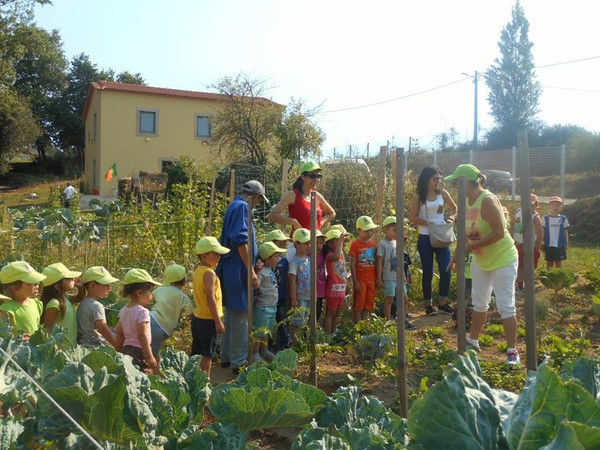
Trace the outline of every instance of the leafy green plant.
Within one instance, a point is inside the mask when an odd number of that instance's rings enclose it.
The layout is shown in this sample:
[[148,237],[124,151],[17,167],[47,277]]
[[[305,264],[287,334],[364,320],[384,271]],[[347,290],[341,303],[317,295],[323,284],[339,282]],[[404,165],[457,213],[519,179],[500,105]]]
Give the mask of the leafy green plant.
[[481,334],[479,337],[479,343],[484,347],[491,347],[493,344],[494,340],[493,336],[488,335],[484,334]]
[[568,340],[562,338],[556,335],[548,335],[543,338],[539,346],[538,353],[541,359],[545,357],[550,357],[556,366],[561,367],[565,361],[577,359],[578,358],[584,355],[586,350],[591,346],[590,341],[582,337]]
[[485,329],[486,333],[492,336],[503,336],[504,334],[504,328],[502,324],[490,324]]
[[545,321],[547,318],[551,307],[551,303],[548,299],[544,298],[539,298],[535,300],[536,320],[541,321]]
[[559,311],[560,316],[562,320],[566,320],[568,318],[572,315],[574,311],[573,307],[567,306],[568,307],[561,308]]
[[597,315],[600,315],[600,296],[594,295],[591,296],[592,304],[592,308],[593,312]]
[[546,288],[554,290],[554,294],[553,298],[555,299],[559,292],[564,289],[570,287],[578,280],[578,276],[570,269],[559,269],[556,268],[552,269],[541,271],[540,280]]
[[592,265],[587,269],[583,271],[583,275],[586,281],[587,286],[595,291],[600,291],[600,265],[596,263]]

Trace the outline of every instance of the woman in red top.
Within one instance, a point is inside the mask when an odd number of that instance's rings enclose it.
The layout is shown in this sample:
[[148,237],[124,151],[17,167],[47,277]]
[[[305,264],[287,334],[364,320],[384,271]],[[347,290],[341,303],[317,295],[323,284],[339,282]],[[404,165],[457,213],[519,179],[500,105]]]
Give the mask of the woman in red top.
[[[292,228],[292,233],[299,228],[303,228],[310,229],[310,196],[312,191],[316,191],[316,188],[322,177],[320,166],[316,162],[308,161],[303,164],[300,169],[300,175],[293,185],[293,189],[283,194],[279,202],[272,208],[267,217],[268,220],[274,223],[284,225],[290,225]],[[317,192],[317,229],[321,229],[335,218],[336,214],[334,210],[324,198],[321,194]],[[288,208],[288,216],[284,216],[283,211]]]

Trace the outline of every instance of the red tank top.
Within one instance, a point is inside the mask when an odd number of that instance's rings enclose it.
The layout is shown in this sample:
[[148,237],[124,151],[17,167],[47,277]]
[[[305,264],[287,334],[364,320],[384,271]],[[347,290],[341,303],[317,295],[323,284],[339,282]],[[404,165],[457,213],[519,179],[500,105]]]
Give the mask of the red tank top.
[[[298,189],[293,189],[296,196],[294,203],[288,206],[288,211],[289,217],[297,220],[303,228],[310,229],[310,208],[311,206],[310,201],[305,200],[300,193]],[[321,229],[322,211],[318,199],[317,200],[317,221],[316,225],[317,229]]]

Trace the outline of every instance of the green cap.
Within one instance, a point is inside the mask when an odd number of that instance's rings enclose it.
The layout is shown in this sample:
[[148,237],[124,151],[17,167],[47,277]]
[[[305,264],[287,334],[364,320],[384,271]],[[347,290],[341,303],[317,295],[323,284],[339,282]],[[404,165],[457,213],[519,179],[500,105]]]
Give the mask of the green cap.
[[164,275],[164,285],[170,285],[174,283],[185,279],[187,275],[187,272],[184,266],[177,264],[171,264],[165,268]]
[[258,250],[259,257],[264,260],[270,257],[276,253],[285,253],[286,249],[279,248],[272,242],[265,242],[261,244]]
[[469,164],[461,164],[455,169],[454,173],[444,178],[444,180],[449,181],[453,181],[459,178],[464,176],[468,181],[476,181],[480,173],[479,169],[473,165]]
[[367,231],[372,229],[377,228],[377,226],[373,221],[371,217],[367,216],[360,216],[356,221],[356,226],[357,230]]
[[161,286],[162,284],[154,280],[146,270],[137,268],[133,268],[128,271],[125,276],[122,282],[122,285],[128,285],[140,283],[149,283],[153,284],[157,286]]
[[72,271],[65,266],[64,264],[60,263],[56,263],[48,266],[43,270],[42,274],[47,276],[43,281],[43,286],[49,286],[54,284],[63,279],[72,279],[77,278],[81,276],[82,272],[78,271]]
[[218,240],[214,237],[210,236],[206,236],[197,241],[195,248],[195,254],[198,255],[205,254],[213,251],[221,255],[229,253],[229,249],[221,245]]
[[82,280],[84,284],[92,281],[96,282],[100,284],[107,285],[115,282],[119,280],[111,275],[104,267],[100,266],[93,266],[86,270],[83,275]]
[[293,234],[293,242],[306,243],[310,241],[310,232],[308,229],[304,228],[298,228]]
[[396,224],[397,222],[397,220],[395,216],[389,216],[385,218],[382,223],[382,227],[385,227],[391,224]]
[[316,163],[312,161],[308,161],[304,163],[303,163],[301,167],[300,168],[300,173],[310,172],[318,170],[322,170],[322,168]]
[[324,237],[324,234],[318,229],[316,230],[315,231],[315,236],[316,238],[320,237]]
[[325,235],[325,242],[341,237],[342,233],[340,230],[336,229],[330,229]]
[[279,229],[275,229],[268,233],[265,240],[270,242],[277,241],[289,241],[290,239],[289,237],[285,235],[285,233]]
[[345,235],[349,233],[347,231],[342,224],[335,224],[330,227],[330,230],[339,230],[341,234],[341,235]]
[[4,266],[0,271],[0,282],[3,284],[9,284],[18,281],[33,284],[38,283],[46,278],[46,276],[34,270],[30,264],[24,261],[15,261]]

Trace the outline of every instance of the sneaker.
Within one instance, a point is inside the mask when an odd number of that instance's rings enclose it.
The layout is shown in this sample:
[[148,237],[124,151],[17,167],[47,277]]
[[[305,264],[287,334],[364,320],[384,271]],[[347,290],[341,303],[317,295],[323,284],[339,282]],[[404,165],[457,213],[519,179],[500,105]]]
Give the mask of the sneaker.
[[438,312],[450,315],[454,313],[454,309],[448,304],[446,302],[446,304],[438,306]]
[[418,328],[418,326],[406,320],[404,323],[406,331],[407,330],[417,330]]
[[405,318],[408,319],[412,319],[413,317],[413,315],[412,314],[407,312],[405,315]]
[[229,368],[231,365],[231,363],[229,362],[221,362],[220,365],[221,368]]
[[507,364],[508,368],[517,368],[520,366],[521,360],[520,362],[520,357],[518,351],[515,349],[510,349],[512,350],[507,351]]
[[428,305],[425,308],[425,314],[428,316],[433,316],[437,314],[437,311],[434,306]]
[[262,358],[264,360],[269,363],[273,361],[275,358],[275,354],[270,351],[267,349],[260,353],[260,355]]
[[481,349],[478,341],[471,341],[468,339],[467,338],[466,349],[467,351],[472,350],[473,350],[478,353],[482,350]]
[[263,360],[261,359],[263,359],[259,353],[255,353],[253,356],[253,363],[255,363],[261,361]]

